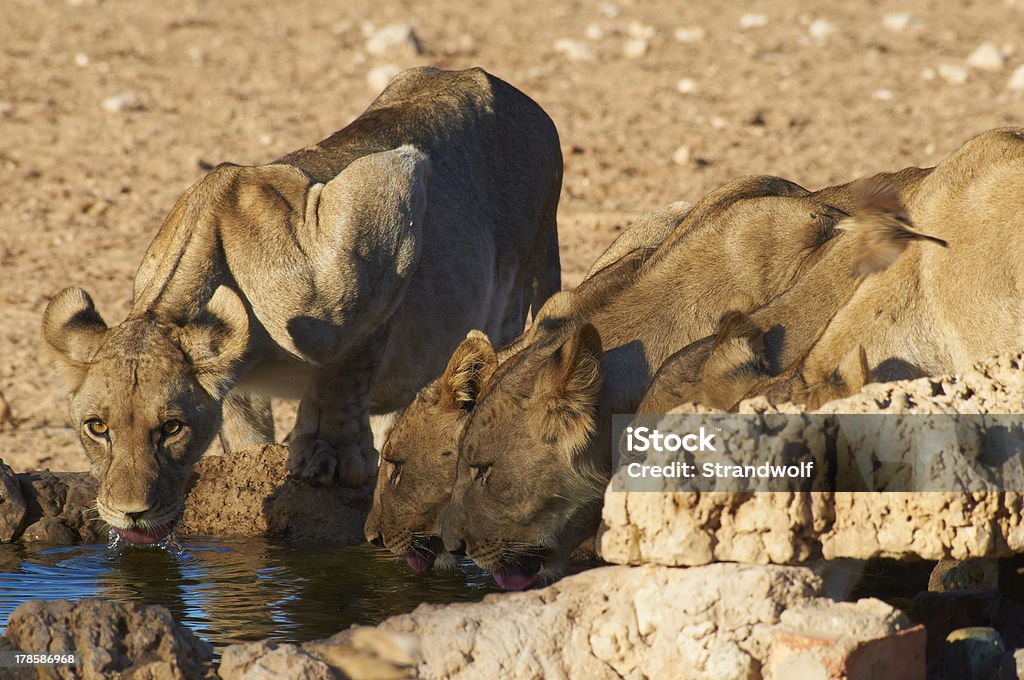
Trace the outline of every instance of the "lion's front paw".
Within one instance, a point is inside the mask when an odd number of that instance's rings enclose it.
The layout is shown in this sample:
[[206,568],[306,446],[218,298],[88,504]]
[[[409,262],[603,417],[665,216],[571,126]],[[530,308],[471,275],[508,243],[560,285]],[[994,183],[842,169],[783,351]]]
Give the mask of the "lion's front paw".
[[357,445],[346,448],[340,457],[337,472],[337,479],[343,486],[354,487],[360,486],[370,479],[376,467],[377,455],[375,451],[366,451]]
[[332,446],[323,440],[313,439],[301,437],[289,442],[290,451],[286,467],[288,473],[298,478],[324,485],[330,484],[333,480],[338,466],[338,455]]

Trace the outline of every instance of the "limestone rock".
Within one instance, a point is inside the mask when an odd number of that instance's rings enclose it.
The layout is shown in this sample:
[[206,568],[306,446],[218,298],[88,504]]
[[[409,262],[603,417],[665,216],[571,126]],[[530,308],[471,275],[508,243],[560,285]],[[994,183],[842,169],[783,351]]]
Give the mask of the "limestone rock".
[[10,542],[18,533],[23,525],[27,510],[18,479],[14,472],[0,458],[0,542]]
[[312,656],[294,644],[280,644],[267,640],[257,642],[231,645],[224,649],[217,675],[224,680],[281,680],[299,678],[306,680],[334,680],[334,675],[327,664]]
[[109,678],[119,673],[122,678],[182,680],[210,677],[211,647],[197,638],[188,630],[174,623],[169,612],[163,607],[100,600],[62,601],[45,602],[34,600],[23,603],[11,614],[5,636],[16,649],[27,652],[77,651],[81,656],[79,675],[72,675],[67,667],[58,671],[58,677]]

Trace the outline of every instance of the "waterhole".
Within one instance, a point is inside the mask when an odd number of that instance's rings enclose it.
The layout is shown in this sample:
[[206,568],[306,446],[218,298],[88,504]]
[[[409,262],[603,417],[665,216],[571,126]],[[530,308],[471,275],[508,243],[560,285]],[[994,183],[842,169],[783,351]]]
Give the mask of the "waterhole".
[[235,540],[186,540],[179,549],[128,547],[113,550],[103,545],[47,547],[13,544],[0,545],[0,628],[6,628],[9,615],[20,603],[30,599],[73,600],[95,597],[167,607],[176,621],[217,647],[240,642],[269,638],[285,642],[300,642],[329,636],[353,624],[375,624],[393,615],[409,612],[421,603],[442,603],[478,600],[497,589],[489,575],[466,562],[452,572],[434,571],[419,577],[384,550],[369,546],[302,548],[255,539]]

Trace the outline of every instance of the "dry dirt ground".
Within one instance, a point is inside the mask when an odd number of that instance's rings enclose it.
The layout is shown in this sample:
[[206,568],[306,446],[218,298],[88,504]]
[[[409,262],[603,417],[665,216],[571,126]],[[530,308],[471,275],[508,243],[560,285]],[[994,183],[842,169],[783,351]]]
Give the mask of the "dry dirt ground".
[[[136,2],[116,0],[4,0],[0,6],[0,388],[14,419],[0,423],[0,456],[15,468],[85,469],[87,464],[66,421],[63,390],[55,373],[37,359],[40,317],[50,295],[70,284],[89,289],[109,323],[127,313],[134,270],[176,196],[219,161],[259,164],[324,137],[348,122],[372,100],[387,69],[430,64],[449,69],[480,65],[528,93],[550,113],[560,132],[567,169],[559,218],[565,286],[573,285],[614,235],[639,213],[681,198],[692,200],[731,178],[748,174],[777,173],[812,189],[883,169],[934,163],[969,137],[991,127],[1024,124],[1024,93],[1010,84],[1024,79],[1024,2],[999,0],[746,1],[729,3],[635,2],[388,0],[307,0]],[[379,30],[395,23],[413,27],[420,49],[406,42],[378,49]]]

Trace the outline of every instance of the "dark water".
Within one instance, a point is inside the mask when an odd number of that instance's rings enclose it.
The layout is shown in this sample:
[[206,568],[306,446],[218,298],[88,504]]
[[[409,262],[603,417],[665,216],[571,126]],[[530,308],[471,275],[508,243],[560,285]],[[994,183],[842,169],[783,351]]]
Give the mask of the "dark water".
[[369,546],[301,548],[254,539],[239,540],[186,540],[180,552],[158,548],[126,548],[111,551],[105,546],[78,546],[38,549],[20,545],[0,545],[0,628],[6,628],[9,615],[21,603],[30,599],[78,599],[96,597],[167,606],[177,622],[188,626],[200,637],[217,646],[266,638],[294,643],[328,636],[354,624],[375,624],[392,615],[409,612],[422,602],[440,603],[478,600],[497,589],[488,575],[468,563],[455,572],[432,572],[420,578],[384,550]]

